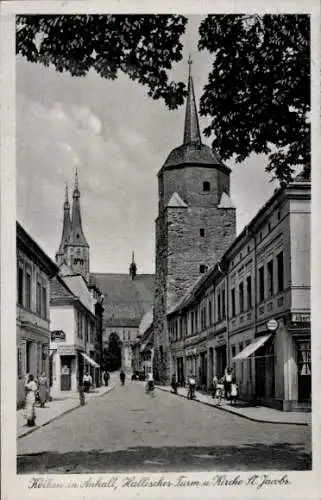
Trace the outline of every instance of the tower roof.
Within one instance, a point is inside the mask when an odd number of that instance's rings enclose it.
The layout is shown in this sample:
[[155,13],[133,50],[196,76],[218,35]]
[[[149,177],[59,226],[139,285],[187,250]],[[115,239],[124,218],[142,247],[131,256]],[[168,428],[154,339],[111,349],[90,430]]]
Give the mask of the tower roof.
[[64,248],[67,243],[68,243],[70,235],[71,227],[70,210],[70,206],[68,196],[68,185],[66,181],[65,192],[65,198],[63,208],[64,212],[63,223],[62,237],[61,240],[57,254],[59,254],[63,255],[64,253]]
[[75,182],[73,194],[72,219],[71,217],[71,229],[69,243],[71,245],[89,247],[83,232],[82,225],[80,205],[80,193],[78,179],[78,174],[76,169],[75,176]]
[[192,60],[189,58],[188,62],[189,66],[188,85],[188,93],[186,101],[184,131],[183,144],[180,146],[173,149],[164,163],[163,168],[168,168],[186,164],[198,164],[216,167],[218,166],[229,171],[231,170],[223,164],[218,154],[215,152],[208,146],[202,143],[194,89],[193,79],[191,71]]

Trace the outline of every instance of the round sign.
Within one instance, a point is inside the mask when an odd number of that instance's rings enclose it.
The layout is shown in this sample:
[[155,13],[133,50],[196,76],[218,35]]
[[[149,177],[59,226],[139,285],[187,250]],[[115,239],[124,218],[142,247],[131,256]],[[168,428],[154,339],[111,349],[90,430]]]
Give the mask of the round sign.
[[278,327],[278,321],[274,319],[272,319],[268,321],[267,326],[268,330],[273,331],[275,331]]

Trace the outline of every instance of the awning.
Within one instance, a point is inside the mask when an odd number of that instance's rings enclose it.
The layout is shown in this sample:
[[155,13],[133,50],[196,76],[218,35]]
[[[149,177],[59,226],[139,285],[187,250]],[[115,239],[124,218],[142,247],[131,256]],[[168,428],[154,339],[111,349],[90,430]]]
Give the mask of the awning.
[[258,349],[270,338],[272,334],[269,334],[253,339],[251,343],[235,356],[232,359],[232,361],[242,360],[246,359],[250,356]]
[[81,354],[86,361],[91,365],[96,368],[100,368],[100,365],[97,363],[86,354],[85,353],[81,353]]

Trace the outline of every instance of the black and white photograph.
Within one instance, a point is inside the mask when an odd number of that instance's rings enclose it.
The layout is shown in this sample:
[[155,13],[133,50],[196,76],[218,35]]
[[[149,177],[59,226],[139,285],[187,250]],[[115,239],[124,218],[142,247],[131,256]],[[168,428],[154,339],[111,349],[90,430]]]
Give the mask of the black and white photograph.
[[[132,488],[163,488],[163,496],[170,494],[169,487],[184,488],[206,486],[212,496],[222,487],[247,486],[255,494],[290,496],[291,472],[314,473],[316,435],[313,428],[317,399],[312,380],[321,373],[314,361],[312,319],[313,276],[311,244],[313,240],[312,183],[314,167],[311,140],[313,72],[319,61],[313,58],[311,1],[306,10],[244,11],[173,12],[95,11],[85,1],[79,11],[60,7],[36,11],[35,1],[30,9],[16,7],[14,15],[14,131],[15,145],[10,218],[15,251],[4,254],[13,261],[10,276],[14,311],[12,363],[5,362],[5,395],[10,393],[12,437],[16,442],[13,474],[31,490],[60,487],[58,478],[78,478],[82,488],[109,488],[99,494],[126,493]],[[10,220],[5,198],[1,205]]]

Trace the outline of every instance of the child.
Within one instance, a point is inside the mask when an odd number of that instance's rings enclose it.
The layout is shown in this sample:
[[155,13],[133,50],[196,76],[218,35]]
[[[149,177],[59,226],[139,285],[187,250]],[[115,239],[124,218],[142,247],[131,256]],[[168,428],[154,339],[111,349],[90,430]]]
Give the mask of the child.
[[224,383],[222,378],[221,380],[219,380],[216,386],[216,397],[218,400],[218,404],[220,404],[223,396],[224,390]]
[[236,382],[236,378],[234,377],[232,378],[231,389],[231,394],[230,392],[231,398],[231,404],[236,404],[236,401],[238,393],[238,386]]

